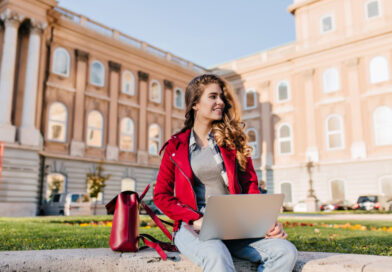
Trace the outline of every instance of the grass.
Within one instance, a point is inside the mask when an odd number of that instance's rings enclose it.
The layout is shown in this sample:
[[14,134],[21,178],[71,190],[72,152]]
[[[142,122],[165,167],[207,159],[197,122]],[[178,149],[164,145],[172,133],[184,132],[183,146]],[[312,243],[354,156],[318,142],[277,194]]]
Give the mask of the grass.
[[[113,216],[90,216],[86,217],[45,217],[23,218],[0,218],[0,250],[25,250],[48,249],[71,248],[96,248],[109,247],[108,242],[111,229],[109,226],[80,226],[81,223],[88,223],[92,221],[104,221],[111,220]],[[287,220],[283,218],[282,221],[289,222],[290,226],[285,228],[289,236],[289,240],[295,244],[298,250],[303,251],[336,252],[392,256],[392,237],[391,232],[366,230],[366,231],[335,228],[320,226],[321,223],[332,224],[344,224],[349,221],[335,220],[301,220],[293,219]],[[160,229],[148,226],[153,224],[147,216],[141,216],[141,225],[146,226],[140,228],[140,233],[148,233],[161,240],[169,241]],[[360,221],[350,220],[351,225],[360,224],[369,228],[392,227],[392,221]],[[299,223],[317,223],[317,226],[292,226],[294,222]]]

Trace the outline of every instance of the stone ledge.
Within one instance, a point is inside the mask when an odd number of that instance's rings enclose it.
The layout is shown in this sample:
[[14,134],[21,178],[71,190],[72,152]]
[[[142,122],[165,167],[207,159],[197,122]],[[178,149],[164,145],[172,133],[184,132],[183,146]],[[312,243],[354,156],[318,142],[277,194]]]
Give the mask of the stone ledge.
[[[100,248],[96,249],[68,249],[52,250],[18,251],[4,251],[0,252],[0,271],[99,271],[109,272],[114,271],[144,271],[148,272],[177,271],[198,272],[202,270],[196,266],[180,254],[176,253],[167,253],[171,260],[163,261],[154,250],[150,249],[143,250],[137,253],[124,253],[114,252],[107,248]],[[306,252],[299,252],[298,259],[294,271],[313,272],[332,272],[330,271],[349,272],[386,272],[392,270],[392,257],[365,255]],[[236,271],[257,271],[257,265],[240,259],[235,259]]]

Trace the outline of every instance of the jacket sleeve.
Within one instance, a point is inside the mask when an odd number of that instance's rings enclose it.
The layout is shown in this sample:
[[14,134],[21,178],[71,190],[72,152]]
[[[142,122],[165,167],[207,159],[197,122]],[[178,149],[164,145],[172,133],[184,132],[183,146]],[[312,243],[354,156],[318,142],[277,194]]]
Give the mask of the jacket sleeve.
[[175,164],[171,161],[170,156],[169,145],[165,151],[163,156],[158,174],[153,196],[154,202],[161,211],[170,218],[174,220],[180,220],[190,224],[194,221],[202,217],[202,214],[188,206],[179,201],[174,195],[175,175]]
[[246,169],[245,172],[239,171],[239,179],[242,187],[243,193],[248,194],[260,194],[260,191],[258,187],[258,182],[257,175],[254,169],[253,163],[251,157],[247,157]]

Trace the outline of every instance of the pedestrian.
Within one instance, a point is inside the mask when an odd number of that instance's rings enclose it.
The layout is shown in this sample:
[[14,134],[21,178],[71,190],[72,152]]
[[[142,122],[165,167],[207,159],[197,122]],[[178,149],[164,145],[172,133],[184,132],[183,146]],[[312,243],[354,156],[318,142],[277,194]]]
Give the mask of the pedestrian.
[[235,271],[232,256],[260,263],[257,271],[292,271],[295,264],[297,253],[295,246],[286,240],[287,235],[283,229],[281,224],[277,222],[264,237],[253,239],[226,240],[214,239],[203,241],[199,240],[197,233],[200,231],[207,200],[210,195],[237,194],[259,194],[257,178],[250,155],[252,150],[248,143],[237,98],[231,86],[224,79],[212,74],[204,74],[194,78],[187,86],[185,95],[186,109],[184,127],[169,140],[165,143],[160,152],[165,149],[161,163],[154,192],[154,202],[167,216],[175,221],[173,229],[174,243],[180,252],[205,271]]
[[260,180],[259,185],[259,189],[262,194],[266,194],[267,193],[266,184],[264,180]]

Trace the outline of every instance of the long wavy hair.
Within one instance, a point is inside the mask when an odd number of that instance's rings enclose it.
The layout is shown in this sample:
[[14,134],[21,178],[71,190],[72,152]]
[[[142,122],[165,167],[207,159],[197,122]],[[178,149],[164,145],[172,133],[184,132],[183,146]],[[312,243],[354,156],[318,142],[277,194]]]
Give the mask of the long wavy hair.
[[241,113],[237,98],[233,89],[227,81],[216,75],[212,74],[203,74],[192,79],[186,88],[185,96],[186,108],[184,126],[179,133],[181,133],[193,127],[195,119],[195,113],[192,107],[199,102],[206,86],[214,83],[219,85],[223,93],[223,100],[225,104],[221,120],[215,120],[212,124],[212,132],[218,146],[230,149],[231,150],[236,149],[236,157],[241,171],[245,171],[247,159],[251,154],[252,150],[252,147],[248,145],[248,137],[244,130],[245,124],[241,119]]

